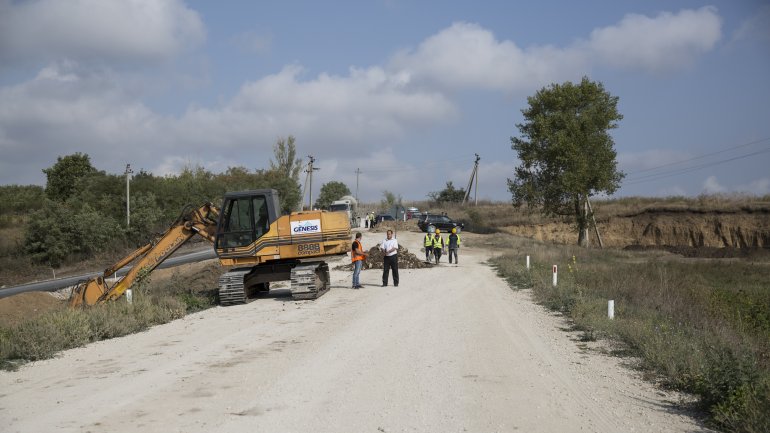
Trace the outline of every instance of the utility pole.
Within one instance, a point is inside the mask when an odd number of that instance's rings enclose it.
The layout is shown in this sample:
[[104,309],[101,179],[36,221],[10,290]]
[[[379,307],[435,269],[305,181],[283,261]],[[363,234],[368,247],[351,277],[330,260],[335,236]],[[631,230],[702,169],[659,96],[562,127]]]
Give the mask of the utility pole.
[[312,175],[314,170],[319,170],[319,168],[314,167],[315,158],[311,155],[308,155],[309,161],[307,169],[307,176],[309,179],[309,186],[308,190],[309,194],[309,202],[308,209],[312,211]]
[[471,187],[474,186],[474,197],[475,205],[478,205],[477,198],[478,172],[478,167],[480,159],[479,155],[475,154],[476,160],[475,158],[474,167],[471,174],[462,203],[464,206],[468,199],[469,199]]
[[130,176],[133,172],[131,169],[130,164],[127,164],[125,169],[126,183],[126,199],[127,221],[127,227],[131,226],[130,225],[130,186],[129,188],[130,180]]
[[304,201],[307,194],[307,189],[310,171],[307,168],[303,171],[305,171],[306,175],[302,188],[302,196],[300,201],[298,205],[298,211],[303,211],[304,209]]
[[474,169],[475,176],[474,185],[474,206],[478,205],[477,193],[478,183],[478,167],[480,158],[478,154],[475,154],[476,156],[475,164]]
[[359,182],[359,178],[360,172],[361,174],[360,168],[357,168],[355,172],[356,174],[356,192],[355,194],[356,202],[358,202],[358,198]]

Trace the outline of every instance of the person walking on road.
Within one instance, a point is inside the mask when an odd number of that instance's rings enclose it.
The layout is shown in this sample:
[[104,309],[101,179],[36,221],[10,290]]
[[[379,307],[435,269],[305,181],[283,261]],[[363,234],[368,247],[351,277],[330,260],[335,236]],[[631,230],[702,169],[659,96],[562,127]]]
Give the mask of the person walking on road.
[[399,284],[398,261],[398,241],[394,238],[392,230],[387,230],[387,237],[381,244],[380,249],[384,252],[384,256],[382,282],[382,286],[384,287],[388,285],[389,273],[392,268],[393,274],[393,283],[396,288]]
[[452,264],[452,258],[454,254],[455,264],[459,264],[457,253],[460,246],[461,240],[456,228],[452,228],[451,233],[448,237],[447,242],[449,263]]
[[429,232],[425,234],[424,242],[425,254],[426,258],[425,260],[426,262],[430,262],[431,257],[432,253],[433,239],[433,235]]
[[351,259],[353,264],[352,289],[359,289],[363,287],[360,283],[360,274],[364,260],[365,260],[368,254],[364,252],[361,244],[362,234],[358,231],[355,236],[355,239],[352,245]]
[[434,235],[433,240],[433,251],[435,259],[435,263],[438,264],[440,260],[442,254],[442,250],[445,246],[445,242],[443,238],[440,233],[442,232],[437,228]]

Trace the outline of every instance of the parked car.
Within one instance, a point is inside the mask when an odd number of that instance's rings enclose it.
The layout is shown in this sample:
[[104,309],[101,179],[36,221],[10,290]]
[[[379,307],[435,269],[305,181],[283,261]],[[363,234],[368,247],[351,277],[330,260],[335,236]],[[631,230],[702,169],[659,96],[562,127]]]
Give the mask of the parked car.
[[443,231],[451,231],[452,228],[457,228],[461,229],[465,226],[463,223],[454,221],[446,215],[438,215],[426,214],[421,216],[417,226],[424,232],[428,232],[428,228],[432,226]]
[[392,215],[388,214],[378,214],[377,216],[376,214],[375,220],[378,224],[379,223],[383,221],[395,221],[395,219]]
[[406,209],[406,219],[410,219],[415,218],[419,215],[419,209],[415,207],[410,207]]

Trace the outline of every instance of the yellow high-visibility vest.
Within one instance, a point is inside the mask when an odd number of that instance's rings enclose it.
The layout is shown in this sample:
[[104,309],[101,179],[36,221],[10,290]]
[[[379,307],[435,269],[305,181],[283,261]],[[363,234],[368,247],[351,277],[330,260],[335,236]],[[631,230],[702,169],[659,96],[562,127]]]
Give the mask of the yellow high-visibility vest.
[[442,249],[444,245],[444,240],[442,236],[438,235],[439,236],[434,235],[433,240],[433,247],[434,249],[439,248],[437,249]]
[[424,240],[424,246],[427,247],[431,247],[433,244],[433,242],[431,234],[427,233]]

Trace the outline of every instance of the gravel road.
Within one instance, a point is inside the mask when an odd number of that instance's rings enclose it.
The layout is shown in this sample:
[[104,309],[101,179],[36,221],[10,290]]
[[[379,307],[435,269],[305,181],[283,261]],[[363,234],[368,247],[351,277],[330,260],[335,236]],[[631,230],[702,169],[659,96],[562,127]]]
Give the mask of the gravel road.
[[[531,302],[528,291],[512,291],[485,262],[489,254],[473,247],[461,250],[461,266],[442,265],[427,269],[402,270],[400,287],[380,287],[381,270],[363,271],[364,290],[350,290],[350,272],[332,271],[332,291],[316,301],[294,302],[282,296],[257,300],[246,305],[211,309],[139,334],[101,342],[66,352],[56,359],[32,363],[15,372],[0,372],[0,431],[5,432],[419,432],[595,432],[706,431],[674,407],[677,395],[659,390],[637,378],[638,374],[622,366],[622,360],[581,349],[574,334],[563,331],[565,321]],[[421,234],[403,232],[398,239],[419,255]],[[374,245],[374,238],[364,235],[364,248]]]

